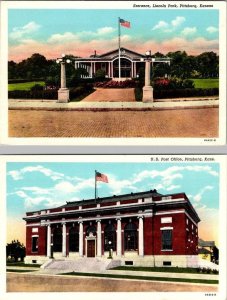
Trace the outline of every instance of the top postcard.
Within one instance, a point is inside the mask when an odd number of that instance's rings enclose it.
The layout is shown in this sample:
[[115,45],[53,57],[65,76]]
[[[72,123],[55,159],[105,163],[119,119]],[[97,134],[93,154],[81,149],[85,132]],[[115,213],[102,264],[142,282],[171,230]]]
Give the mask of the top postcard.
[[132,145],[170,145],[170,140],[173,145],[226,145],[226,1],[220,1],[151,1],[147,2],[139,1],[78,1],[74,2],[62,1],[57,2],[47,1],[34,2],[30,1],[1,1],[1,83],[0,87],[1,143],[19,145],[41,144],[50,145]]

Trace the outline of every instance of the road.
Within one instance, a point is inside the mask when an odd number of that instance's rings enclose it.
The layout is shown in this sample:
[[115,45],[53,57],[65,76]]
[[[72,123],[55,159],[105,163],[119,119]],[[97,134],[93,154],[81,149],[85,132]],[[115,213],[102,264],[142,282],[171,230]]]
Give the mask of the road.
[[110,138],[113,137],[163,137],[191,137],[210,138],[218,137],[218,108],[199,108],[195,109],[184,109],[170,110],[148,111],[56,111],[30,110],[9,110],[9,137],[102,137]]
[[217,285],[197,284],[178,283],[149,281],[134,280],[98,278],[86,278],[71,276],[47,275],[38,275],[15,273],[7,273],[7,292],[210,292],[214,293],[217,292]]

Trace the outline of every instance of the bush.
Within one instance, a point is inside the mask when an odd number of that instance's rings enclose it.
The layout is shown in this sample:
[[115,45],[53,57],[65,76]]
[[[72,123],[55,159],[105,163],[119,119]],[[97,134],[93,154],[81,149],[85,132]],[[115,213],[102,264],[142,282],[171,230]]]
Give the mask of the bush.
[[30,79],[8,79],[8,83],[10,84],[17,83],[24,83],[34,81],[45,81],[45,79],[43,78],[34,78]]
[[194,88],[194,84],[193,80],[187,79],[183,79],[176,77],[172,77],[171,79],[163,78],[159,78],[155,79],[153,84],[154,90],[164,90],[177,89]]
[[39,84],[34,84],[36,85],[32,86],[30,90],[33,91],[41,91],[45,88],[43,86]]
[[9,91],[8,94],[8,98],[11,99],[46,99],[55,100],[58,98],[57,91],[58,90],[45,90],[39,91],[41,90],[30,91],[20,90],[16,90],[14,91]]
[[188,88],[184,89],[174,89],[164,90],[166,89],[160,90],[155,90],[154,88],[154,98],[156,99],[173,98],[190,97],[217,96],[219,95],[219,90],[218,88],[206,89]]

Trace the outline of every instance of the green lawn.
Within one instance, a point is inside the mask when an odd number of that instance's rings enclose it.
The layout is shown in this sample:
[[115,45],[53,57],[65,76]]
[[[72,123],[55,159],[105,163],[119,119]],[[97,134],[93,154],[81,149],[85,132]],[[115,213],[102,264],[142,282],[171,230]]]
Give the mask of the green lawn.
[[217,280],[196,279],[182,278],[171,278],[165,277],[145,276],[135,276],[128,275],[108,274],[102,274],[92,273],[72,272],[68,272],[70,273],[66,273],[58,274],[59,275],[70,275],[79,276],[94,277],[113,278],[132,279],[154,281],[158,281],[177,282],[186,282],[195,283],[214,284],[218,284],[219,281]]
[[[117,270],[134,271],[152,272],[158,272],[179,273],[192,273],[197,274],[199,273],[197,269],[195,268],[188,268],[170,267],[142,267],[124,266],[121,266],[113,268],[113,270]],[[213,274],[212,272],[209,274]],[[202,274],[206,274],[208,273],[204,273]]]
[[24,267],[36,267],[38,268],[42,265],[40,264],[26,264],[23,262],[7,262],[7,264],[5,265],[9,266]]
[[8,91],[21,90],[30,90],[32,86],[33,87],[36,83],[37,84],[44,86],[45,84],[45,82],[41,81],[31,81],[33,82],[19,83],[14,83],[8,84]]
[[207,78],[209,79],[192,79],[195,85],[195,88],[218,88],[219,86],[219,79],[211,79]]

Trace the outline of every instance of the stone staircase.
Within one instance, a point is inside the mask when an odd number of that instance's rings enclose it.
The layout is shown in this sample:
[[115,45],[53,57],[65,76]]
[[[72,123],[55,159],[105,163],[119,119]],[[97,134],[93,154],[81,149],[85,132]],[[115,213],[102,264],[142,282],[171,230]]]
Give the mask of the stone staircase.
[[72,271],[79,272],[91,272],[96,273],[103,272],[108,269],[118,266],[122,263],[121,262],[120,260],[101,259],[95,258],[79,258],[81,259],[71,260],[65,259],[67,260],[54,259],[45,265],[44,264],[43,269],[63,271],[67,271],[72,272]]

